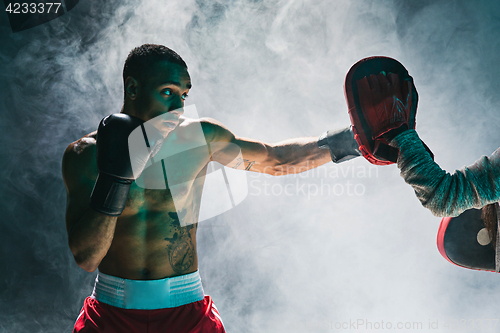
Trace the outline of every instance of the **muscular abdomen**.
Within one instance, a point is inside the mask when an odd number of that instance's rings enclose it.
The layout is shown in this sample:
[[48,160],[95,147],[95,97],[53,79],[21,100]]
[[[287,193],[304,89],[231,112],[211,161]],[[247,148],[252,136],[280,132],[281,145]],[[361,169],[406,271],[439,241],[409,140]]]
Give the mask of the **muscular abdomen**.
[[100,271],[107,274],[129,279],[158,279],[190,273],[197,270],[196,237],[196,224],[191,224],[182,228],[169,190],[149,190],[140,188],[134,184],[131,189],[126,209],[118,219],[112,244],[107,254],[99,267]]

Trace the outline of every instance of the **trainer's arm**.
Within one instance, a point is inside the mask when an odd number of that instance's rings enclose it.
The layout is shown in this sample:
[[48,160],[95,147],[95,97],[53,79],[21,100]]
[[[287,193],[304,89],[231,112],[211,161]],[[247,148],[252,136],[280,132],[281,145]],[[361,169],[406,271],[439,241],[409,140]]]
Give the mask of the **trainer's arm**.
[[[228,129],[213,119],[202,119],[202,126],[205,136],[211,147],[211,159],[232,168],[265,173],[272,175],[282,175],[302,172],[317,167],[333,160],[329,149],[320,149],[318,145],[318,137],[306,137],[286,140],[272,144],[236,136]],[[235,159],[235,154],[237,150],[241,150],[242,159]],[[355,152],[356,156],[359,154]]]
[[80,152],[75,146],[75,144],[71,144],[66,150],[63,157],[62,168],[63,178],[67,192],[66,221],[66,226],[69,246],[76,262],[81,268],[89,272],[95,271],[107,252],[111,244],[115,229],[117,218],[105,215],[93,209],[89,206],[89,200],[97,175],[97,171],[90,166],[89,156],[90,150]]
[[415,130],[407,130],[394,138],[390,144],[400,150],[397,164],[405,181],[412,186],[418,198],[424,207],[428,208],[435,216],[457,216],[467,209],[474,208],[480,208],[488,204],[500,201],[500,149],[496,150],[490,157],[483,156],[472,165],[465,167],[450,174],[440,168],[426,151]]

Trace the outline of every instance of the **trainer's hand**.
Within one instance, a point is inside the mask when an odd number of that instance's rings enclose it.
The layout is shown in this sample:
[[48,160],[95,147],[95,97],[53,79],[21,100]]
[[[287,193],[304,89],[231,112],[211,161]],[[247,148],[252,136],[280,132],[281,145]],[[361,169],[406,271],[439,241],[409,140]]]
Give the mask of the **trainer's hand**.
[[399,129],[398,134],[404,129],[408,129],[408,123],[410,118],[412,101],[411,102],[412,81],[406,81],[400,82],[398,74],[381,72],[379,75],[371,75],[362,79],[357,82],[359,96],[362,108],[368,113],[366,115],[374,140],[393,130]]

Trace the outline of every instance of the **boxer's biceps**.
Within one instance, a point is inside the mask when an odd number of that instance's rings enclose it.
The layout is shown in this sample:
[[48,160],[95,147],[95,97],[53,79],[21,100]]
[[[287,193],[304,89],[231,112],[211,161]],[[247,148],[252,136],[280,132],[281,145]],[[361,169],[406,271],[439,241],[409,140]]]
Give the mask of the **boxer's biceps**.
[[232,159],[232,163],[227,165],[227,166],[235,169],[260,172],[264,172],[264,169],[268,166],[273,165],[272,150],[268,144],[252,139],[235,137],[235,139],[231,141],[230,145],[224,150],[227,159]]
[[263,168],[270,163],[270,146],[257,140],[239,137],[221,124],[212,121],[202,123],[210,153],[211,159],[227,167],[240,170],[263,172]]

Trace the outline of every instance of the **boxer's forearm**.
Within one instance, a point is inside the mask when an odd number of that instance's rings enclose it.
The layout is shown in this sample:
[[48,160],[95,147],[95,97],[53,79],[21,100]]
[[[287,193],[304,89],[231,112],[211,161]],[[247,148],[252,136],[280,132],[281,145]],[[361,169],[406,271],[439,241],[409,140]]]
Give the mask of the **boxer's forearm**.
[[268,149],[269,154],[274,163],[272,163],[271,168],[276,170],[278,174],[293,174],[305,171],[319,166],[331,161],[330,154],[328,150],[318,148],[317,142],[318,138],[316,137],[308,137],[306,138],[301,138],[291,139],[270,145]]
[[500,148],[489,158],[483,157],[474,164],[450,174],[440,168],[432,159],[425,149],[418,136],[414,130],[408,130],[392,140],[391,145],[400,149],[398,160],[398,166],[405,181],[413,187],[418,198],[422,202],[423,206],[431,210],[434,215],[441,216],[456,216],[468,209],[481,207],[500,200]]
[[68,237],[69,246],[76,262],[81,268],[89,272],[95,271],[111,246],[116,225],[117,217],[107,216],[90,208],[75,225],[69,230]]
[[335,163],[340,163],[361,155],[358,149],[358,145],[355,140],[352,132],[349,127],[332,131],[326,132],[318,138],[314,137],[294,139],[287,140],[273,145],[268,149],[269,155],[275,158],[275,163],[280,172],[279,174],[299,173],[314,168],[331,161]]

